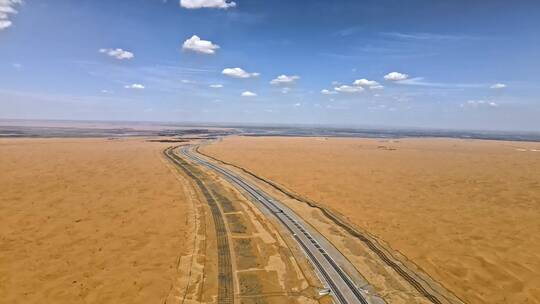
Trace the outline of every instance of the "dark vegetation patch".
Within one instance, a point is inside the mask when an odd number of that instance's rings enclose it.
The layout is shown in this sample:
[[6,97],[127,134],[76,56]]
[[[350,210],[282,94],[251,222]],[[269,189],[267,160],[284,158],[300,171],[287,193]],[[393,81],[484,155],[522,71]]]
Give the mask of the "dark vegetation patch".
[[236,255],[238,268],[243,269],[256,268],[261,267],[257,257],[258,255],[258,251],[254,242],[252,238],[239,238],[234,240],[234,248]]
[[227,215],[226,215],[229,228],[229,229],[232,233],[243,234],[247,233],[247,229],[248,230],[243,217],[241,214],[229,214]]
[[270,304],[293,303],[299,303],[292,297],[286,296],[285,293],[291,292],[289,291],[283,290],[279,282],[278,273],[275,271],[256,270],[252,271],[242,272],[238,275],[239,280],[240,298],[242,304]]
[[224,213],[227,213],[239,211],[235,208],[234,204],[230,199],[219,192],[212,189],[212,192],[214,196],[215,196],[217,201],[219,201]]
[[[255,273],[239,273],[239,287],[241,295],[260,295],[263,291],[263,285],[260,281],[258,275]],[[254,302],[257,303],[267,303],[266,302]],[[248,303],[253,303],[252,301]],[[261,298],[256,298],[259,299]]]

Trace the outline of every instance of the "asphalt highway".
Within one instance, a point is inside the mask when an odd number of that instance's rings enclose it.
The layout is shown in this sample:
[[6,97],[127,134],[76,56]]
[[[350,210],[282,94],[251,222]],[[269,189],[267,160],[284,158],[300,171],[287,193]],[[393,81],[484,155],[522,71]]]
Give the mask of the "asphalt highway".
[[346,259],[342,256],[335,256],[340,254],[338,250],[334,248],[328,248],[334,246],[318,233],[314,233],[313,228],[305,224],[302,218],[282,203],[269,195],[258,187],[245,180],[239,175],[229,170],[215,164],[201,157],[189,146],[180,147],[180,153],[186,158],[198,164],[206,167],[219,173],[235,187],[248,195],[251,201],[255,202],[260,209],[264,209],[264,213],[273,215],[286,229],[296,241],[316,271],[322,283],[326,287],[336,303],[344,304],[347,303],[357,303],[370,304],[374,303],[366,290],[359,288],[351,278],[339,265],[336,261]]

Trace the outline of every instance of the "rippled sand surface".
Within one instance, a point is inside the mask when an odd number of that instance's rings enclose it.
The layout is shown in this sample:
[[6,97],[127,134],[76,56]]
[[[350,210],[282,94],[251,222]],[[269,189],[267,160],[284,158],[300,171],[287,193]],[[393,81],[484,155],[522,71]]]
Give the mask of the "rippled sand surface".
[[468,303],[540,303],[540,143],[442,139],[404,139],[400,140],[266,137],[232,137],[203,148],[203,152],[243,167],[281,184],[298,193],[321,203],[345,216],[349,221],[383,240],[394,249],[399,251]]
[[164,162],[160,153],[162,145],[138,140],[75,139],[0,139],[0,303],[162,303],[170,291],[172,282],[177,278],[177,258],[186,252],[192,233],[186,225],[189,210],[181,184]]

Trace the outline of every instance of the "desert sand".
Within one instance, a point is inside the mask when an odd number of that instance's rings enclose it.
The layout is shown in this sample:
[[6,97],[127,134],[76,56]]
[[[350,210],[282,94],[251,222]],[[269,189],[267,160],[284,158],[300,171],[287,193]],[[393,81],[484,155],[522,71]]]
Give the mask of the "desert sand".
[[398,251],[467,303],[540,303],[540,170],[540,143],[444,139],[409,139],[391,140],[365,139],[256,137],[231,137],[211,145],[203,147],[201,151],[244,168],[280,184],[333,210],[361,229],[371,233],[393,249]]
[[161,155],[164,144],[146,142],[141,139],[118,140],[92,139],[0,139],[0,298],[2,303],[164,303],[179,275],[177,265],[179,257],[190,253],[193,235],[191,226],[192,206],[186,199],[185,188]]

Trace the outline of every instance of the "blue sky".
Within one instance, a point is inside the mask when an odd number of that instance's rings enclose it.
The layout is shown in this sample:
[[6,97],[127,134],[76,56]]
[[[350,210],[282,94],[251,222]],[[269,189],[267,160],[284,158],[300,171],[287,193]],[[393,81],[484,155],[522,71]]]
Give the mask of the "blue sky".
[[0,118],[214,122],[319,124],[369,126],[512,130],[540,130],[540,1],[441,1],[435,0],[385,1],[236,0],[234,5],[223,0],[193,0],[173,1],[151,0],[58,0],[36,1],[0,0]]

